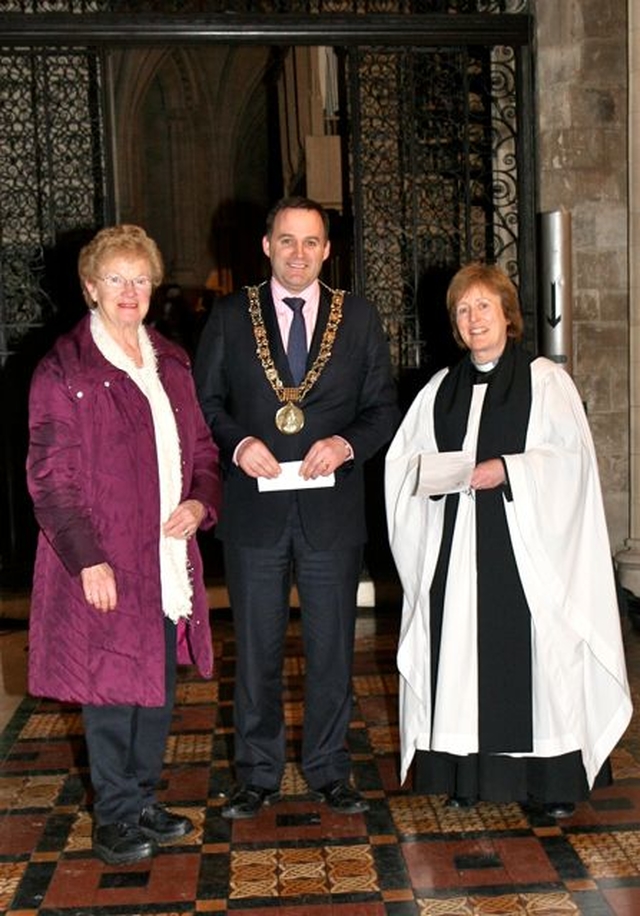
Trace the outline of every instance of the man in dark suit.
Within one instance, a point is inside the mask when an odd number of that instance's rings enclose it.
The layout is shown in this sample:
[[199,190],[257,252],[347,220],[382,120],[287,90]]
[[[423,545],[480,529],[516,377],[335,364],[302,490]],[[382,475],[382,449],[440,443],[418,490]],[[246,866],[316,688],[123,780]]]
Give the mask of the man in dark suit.
[[318,278],[330,250],[328,216],[315,201],[297,197],[282,200],[270,211],[261,247],[271,262],[271,280],[215,302],[197,350],[195,373],[202,408],[218,445],[226,479],[218,535],[224,542],[225,567],[233,614],[237,651],[234,709],[237,788],[221,812],[226,818],[253,818],[263,805],[277,801],[285,762],[285,726],[282,704],[282,670],[292,574],[299,592],[306,668],[302,768],[310,789],[336,812],[350,814],[367,810],[367,802],[350,783],[350,760],[346,744],[352,704],[351,678],[357,591],[365,536],[363,464],[392,437],[398,418],[388,347],[376,310],[366,299],[325,286]]

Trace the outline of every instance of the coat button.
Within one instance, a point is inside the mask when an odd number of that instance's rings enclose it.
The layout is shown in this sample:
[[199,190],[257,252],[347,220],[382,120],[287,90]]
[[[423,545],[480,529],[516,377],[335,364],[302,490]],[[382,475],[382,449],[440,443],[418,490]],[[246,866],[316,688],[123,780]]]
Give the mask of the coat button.
[[76,391],[76,397],[80,399],[83,398],[84,394],[82,391],[78,391],[77,393]]

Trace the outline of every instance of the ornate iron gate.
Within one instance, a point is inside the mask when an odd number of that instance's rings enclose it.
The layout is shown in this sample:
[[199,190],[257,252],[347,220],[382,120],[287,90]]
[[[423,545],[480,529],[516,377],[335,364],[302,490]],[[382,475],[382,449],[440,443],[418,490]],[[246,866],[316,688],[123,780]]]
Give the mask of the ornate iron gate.
[[[370,48],[353,50],[349,55],[351,109],[356,126],[352,146],[356,239],[357,275],[363,277],[365,289],[378,304],[387,328],[397,371],[416,370],[427,376],[449,361],[451,340],[444,308],[444,289],[457,267],[473,259],[499,263],[521,287],[532,283],[520,261],[521,245],[533,246],[531,202],[526,200],[522,175],[533,174],[532,148],[518,136],[515,49],[504,46],[481,48],[469,46],[448,48]],[[524,297],[531,311],[531,297]]]
[[65,238],[106,224],[113,212],[113,178],[109,156],[109,102],[101,49],[128,45],[197,42],[328,45],[342,49],[346,91],[342,114],[348,145],[347,205],[353,225],[353,286],[377,302],[387,328],[398,372],[424,377],[446,359],[446,347],[438,333],[444,282],[457,265],[476,256],[500,261],[518,282],[526,311],[532,316],[535,297],[534,181],[529,0],[245,0],[229,15],[226,0],[5,0],[0,15],[0,333],[2,453],[0,515],[9,522],[0,528],[0,579],[29,567],[34,530],[23,478],[26,437],[26,394],[31,367],[43,348],[27,346],[50,315],[58,316],[57,330],[70,319],[63,316],[75,294],[75,264],[66,260]]
[[80,49],[19,49],[4,49],[0,56],[0,357],[5,359],[31,329],[39,327],[55,305],[50,275],[46,277],[47,255],[53,251],[64,233],[102,225],[106,218],[104,135],[101,114],[101,85],[99,59],[95,51]]

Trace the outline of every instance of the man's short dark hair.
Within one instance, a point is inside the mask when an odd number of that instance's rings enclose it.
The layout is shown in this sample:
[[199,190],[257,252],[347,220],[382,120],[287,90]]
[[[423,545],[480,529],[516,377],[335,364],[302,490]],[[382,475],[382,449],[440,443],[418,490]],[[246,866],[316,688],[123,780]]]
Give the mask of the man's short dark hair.
[[314,211],[318,213],[322,220],[326,239],[329,239],[330,223],[328,213],[322,205],[316,201],[302,196],[282,197],[272,208],[269,212],[266,219],[266,235],[269,239],[273,231],[273,228],[277,214],[286,209],[301,209]]

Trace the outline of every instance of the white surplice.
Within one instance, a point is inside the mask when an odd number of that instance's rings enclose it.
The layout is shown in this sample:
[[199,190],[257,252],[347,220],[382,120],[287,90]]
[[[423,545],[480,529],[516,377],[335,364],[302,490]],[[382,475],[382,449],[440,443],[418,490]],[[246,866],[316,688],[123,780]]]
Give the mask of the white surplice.
[[[506,517],[518,570],[531,614],[532,636],[533,756],[550,757],[580,750],[589,786],[629,724],[632,708],[626,670],[612,562],[593,441],[579,394],[566,371],[543,357],[531,362],[532,402],[524,453],[504,456],[513,500],[505,500]],[[400,676],[401,777],[403,782],[416,750],[435,750],[460,755],[478,752],[477,650],[476,635],[475,502],[471,493],[460,493],[449,565],[438,671],[437,705],[433,715],[430,679],[430,587],[441,544],[445,501],[416,496],[421,453],[436,453],[433,410],[436,393],[448,370],[441,370],[417,395],[389,449],[386,462],[385,487],[390,543],[404,591],[403,612],[397,659]],[[463,450],[474,452],[486,385],[475,385]]]

